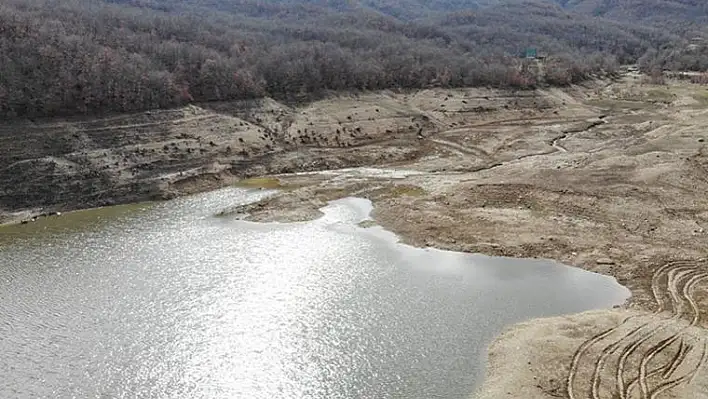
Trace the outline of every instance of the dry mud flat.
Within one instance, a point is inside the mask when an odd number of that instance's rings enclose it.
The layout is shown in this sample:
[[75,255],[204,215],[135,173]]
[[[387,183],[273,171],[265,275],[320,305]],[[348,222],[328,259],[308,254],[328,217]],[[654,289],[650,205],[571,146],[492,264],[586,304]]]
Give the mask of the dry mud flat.
[[562,92],[548,93],[549,97],[564,104],[553,109],[521,116],[503,112],[490,112],[484,120],[468,121],[419,139],[422,156],[413,161],[389,163],[388,167],[399,172],[395,175],[357,173],[353,172],[278,176],[284,192],[264,202],[228,211],[259,220],[299,220],[316,216],[316,209],[326,201],[348,195],[363,196],[374,200],[376,221],[416,245],[507,256],[548,258],[613,276],[633,291],[631,301],[620,309],[532,321],[512,327],[491,345],[489,377],[478,394],[478,398],[708,398],[708,321],[708,264],[705,260],[708,224],[708,165],[704,147],[708,134],[708,96],[705,88],[675,82],[668,86],[649,86],[630,79],[575,93]]

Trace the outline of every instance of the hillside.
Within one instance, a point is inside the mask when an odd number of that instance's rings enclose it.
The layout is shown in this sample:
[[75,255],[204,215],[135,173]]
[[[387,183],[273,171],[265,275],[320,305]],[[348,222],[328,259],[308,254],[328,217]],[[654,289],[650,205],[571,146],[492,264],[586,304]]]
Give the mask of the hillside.
[[[677,32],[574,12],[583,4],[566,4],[566,9],[552,2],[507,0],[462,1],[376,0],[285,0],[266,2],[255,0],[222,1],[210,0],[8,0],[0,9],[0,117],[21,118],[107,114],[176,107],[196,102],[225,101],[271,97],[290,102],[310,101],[332,91],[371,90],[394,88],[460,87],[475,86],[524,89],[548,85],[569,85],[597,75],[612,75],[620,63],[634,62],[643,57],[644,64],[701,70],[708,66],[708,57],[702,52],[687,55],[665,50],[685,47],[685,32]],[[543,69],[531,68],[518,57],[528,47],[538,48],[548,59]]]
[[5,122],[0,129],[0,223],[14,218],[15,212],[43,213],[49,210],[65,210],[164,198],[220,187],[246,176],[380,164],[384,162],[399,162],[418,157],[423,150],[424,138],[438,131],[504,115],[517,118],[550,111],[551,107],[562,105],[562,99],[537,90],[522,91],[475,89],[438,89],[396,93],[387,91],[355,95],[335,96],[295,107],[270,99],[229,102],[219,102],[106,117],[60,119],[44,122]]

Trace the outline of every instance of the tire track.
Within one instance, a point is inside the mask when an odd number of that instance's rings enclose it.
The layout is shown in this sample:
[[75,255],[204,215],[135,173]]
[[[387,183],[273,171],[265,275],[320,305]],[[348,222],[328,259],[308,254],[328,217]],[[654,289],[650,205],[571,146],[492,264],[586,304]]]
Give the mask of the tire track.
[[[708,359],[708,341],[703,340],[702,344],[696,345],[694,336],[686,334],[692,329],[693,333],[701,321],[700,307],[694,296],[698,287],[708,279],[708,266],[705,259],[668,262],[657,269],[652,277],[650,289],[657,306],[653,313],[642,313],[627,317],[616,326],[601,332],[584,342],[574,353],[566,379],[568,399],[592,398],[599,399],[611,397],[627,399],[638,393],[642,399],[655,399],[664,392],[692,382],[701,371]],[[686,370],[682,376],[673,378],[679,369]],[[704,347],[699,354],[697,348]]]
[[[641,315],[631,316],[622,321],[619,325],[603,332],[597,335],[584,343],[576,352],[573,358],[567,382],[568,391],[567,392],[570,399],[575,399],[573,385],[573,381],[577,372],[578,366],[583,355],[588,349],[606,337],[617,331],[632,319],[641,316]],[[665,303],[659,292],[659,281],[661,274],[665,270],[669,269],[672,264],[668,264],[661,267],[655,274],[652,279],[652,288],[656,301],[660,304],[659,308],[655,314],[662,313]],[[651,322],[647,322],[631,331],[631,332],[623,337],[623,339],[634,334],[642,328],[648,326]],[[620,347],[622,338],[614,343],[613,346]],[[596,387],[595,377],[593,377],[593,387]],[[597,375],[600,371],[594,371],[593,376]],[[603,350],[603,354],[607,352],[607,348]],[[597,397],[596,388],[593,393]],[[597,370],[598,364],[595,365]],[[598,362],[601,363],[601,358]]]
[[[667,364],[658,367],[648,373],[646,377],[650,378],[663,372],[662,377],[664,379],[668,379],[683,361],[690,350],[693,347],[684,343],[682,337],[680,341],[679,349],[674,356]],[[630,392],[635,388],[639,381],[636,379],[629,384],[626,392]],[[621,392],[624,396],[625,392]]]
[[[690,294],[693,286],[703,279],[708,278],[708,273],[698,273],[686,281],[681,290],[682,297],[685,301],[693,304],[692,308],[694,312],[690,325],[683,327],[671,336],[660,341],[644,353],[640,361],[639,374],[635,381],[638,382],[643,398],[649,397],[649,391],[647,377],[647,369],[649,361],[662,351],[670,346],[681,338],[681,334],[698,323],[699,317],[699,311],[694,302]],[[668,321],[672,324],[679,320],[681,315],[682,307],[679,308],[679,311]],[[675,275],[688,276],[697,271],[692,270],[687,273],[683,271]],[[675,285],[669,284],[676,292],[681,280],[675,280]],[[631,389],[628,388],[623,397],[630,397]]]
[[[618,391],[621,398],[629,398],[628,384],[625,384],[625,372],[628,359],[639,347],[653,337],[658,331],[667,327],[668,324],[653,329],[639,340],[630,343],[628,347],[621,353],[618,361],[616,374]],[[640,384],[642,381],[639,375],[636,379]]]
[[[661,341],[650,349],[642,358],[640,362],[639,374],[636,380],[640,388],[641,396],[645,399],[649,394],[649,389],[647,367],[652,358],[675,342],[680,338],[678,334],[674,334],[674,335]],[[632,390],[628,388],[626,397],[631,394]]]
[[648,397],[650,399],[656,399],[658,396],[660,394],[667,390],[674,388],[688,381],[692,381],[698,374],[698,373],[705,364],[706,356],[708,352],[708,346],[704,340],[704,342],[702,353],[698,363],[695,368],[683,376],[682,376],[660,385],[652,391]]
[[678,351],[669,366],[662,375],[662,379],[668,379],[675,372],[686,357],[692,348],[692,346],[684,343],[682,338],[680,346]]
[[[650,332],[646,334],[640,339],[629,343],[620,355],[617,367],[616,375],[618,391],[621,399],[629,398],[629,391],[625,385],[624,372],[629,357],[643,344],[653,337],[656,333],[672,324],[679,319],[680,314],[676,313],[665,325],[653,328]],[[672,298],[679,302],[677,285],[681,282],[675,276],[680,272],[690,272],[690,269],[685,267],[672,269],[668,273],[677,272],[667,277],[667,290],[675,294],[675,297],[672,293]],[[640,383],[643,381],[641,371],[641,369],[639,375],[636,380]],[[650,321],[639,327],[642,328],[653,324],[651,319]],[[629,337],[629,334],[620,339],[619,343]]]
[[[624,340],[636,334],[644,328],[649,326],[652,323],[648,322],[633,329],[627,334],[602,350],[600,357],[595,363],[592,381],[592,395],[593,399],[600,399],[599,394],[599,390],[601,383],[601,377],[600,375],[603,369],[602,365],[604,364],[607,358],[616,352],[624,344]],[[633,341],[630,344],[638,342],[640,344],[657,332],[662,327],[655,328],[643,334],[639,341]],[[624,349],[620,354],[620,360],[625,352]],[[623,370],[618,365],[617,370]]]

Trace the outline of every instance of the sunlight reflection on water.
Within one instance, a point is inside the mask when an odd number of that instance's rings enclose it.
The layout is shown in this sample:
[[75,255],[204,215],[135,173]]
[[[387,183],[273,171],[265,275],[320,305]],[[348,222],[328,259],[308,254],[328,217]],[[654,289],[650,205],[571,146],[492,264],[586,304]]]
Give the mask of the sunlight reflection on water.
[[[5,233],[0,243],[0,351],[0,397],[294,398],[460,398],[469,396],[484,374],[485,345],[507,324],[534,317],[555,315],[620,304],[629,293],[611,278],[544,261],[507,259],[414,248],[398,244],[395,236],[377,227],[362,229],[355,224],[367,218],[372,204],[359,198],[332,202],[319,220],[306,223],[265,225],[210,217],[221,209],[270,195],[261,191],[227,189],[105,216],[100,210],[86,212],[71,228],[43,229],[40,223],[36,234]],[[103,216],[103,223],[90,222]]]

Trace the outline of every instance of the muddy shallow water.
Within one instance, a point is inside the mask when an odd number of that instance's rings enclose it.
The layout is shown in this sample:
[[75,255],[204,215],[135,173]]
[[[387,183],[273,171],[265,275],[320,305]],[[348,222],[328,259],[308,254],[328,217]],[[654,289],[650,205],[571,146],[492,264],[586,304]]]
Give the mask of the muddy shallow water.
[[485,345],[508,324],[531,318],[577,312],[622,303],[629,294],[615,279],[546,261],[505,259],[409,247],[398,243],[395,236],[377,227],[365,229],[356,225],[369,217],[370,202],[353,198],[333,202],[323,210],[325,216],[312,222],[287,224],[257,224],[212,216],[229,205],[254,201],[269,192],[227,189],[159,204],[143,204],[74,213],[26,225],[0,227],[0,391],[0,397],[301,398],[467,398],[484,377]]

